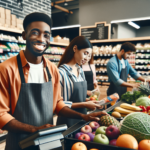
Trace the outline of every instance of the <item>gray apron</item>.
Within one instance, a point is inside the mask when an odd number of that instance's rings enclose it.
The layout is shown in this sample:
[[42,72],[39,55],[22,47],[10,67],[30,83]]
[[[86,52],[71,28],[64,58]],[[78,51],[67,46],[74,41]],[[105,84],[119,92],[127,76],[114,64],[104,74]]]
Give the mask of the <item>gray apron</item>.
[[[21,87],[19,96],[17,104],[13,115],[15,118],[17,120],[23,123],[28,124],[35,126],[41,126],[48,123],[51,124],[53,124],[53,90],[50,72],[49,71],[47,66],[46,68],[49,80],[48,82],[40,84],[36,83],[25,83],[25,80],[22,68],[20,56],[19,54],[17,57],[18,66],[21,80]],[[24,138],[29,135],[28,133],[24,134],[20,133],[17,133],[9,131],[7,136],[6,139],[6,146],[5,150],[21,150],[18,143]],[[30,149],[32,148],[28,148],[28,150]],[[32,150],[34,149],[33,147]]]
[[[93,77],[93,73],[91,67],[90,63],[89,65],[88,63],[90,70],[91,71],[84,71],[85,78],[87,82],[87,90],[91,90],[90,91],[94,90]],[[89,97],[89,96],[88,95],[88,97]]]
[[[110,85],[107,91],[107,94],[108,96],[115,93],[118,93],[120,98],[121,98],[122,94],[126,93],[127,91],[127,87],[117,86],[112,82],[110,82]],[[121,70],[120,79],[121,79],[126,82],[127,82],[127,78],[128,76],[127,71],[127,67],[125,67],[125,68]],[[117,60],[118,68],[119,68],[118,71],[119,73],[120,71],[119,61],[117,55],[115,55],[115,56]]]
[[[69,101],[72,101],[74,103],[85,102],[86,98],[87,90],[87,84],[86,80],[84,81],[79,82],[75,82],[72,76],[72,75],[67,72],[68,74],[68,75],[72,81],[73,83],[73,92]],[[78,119],[73,119],[60,116],[58,116],[57,123],[57,125],[66,124],[67,124],[68,127],[70,127],[77,123],[78,122],[82,120]],[[80,113],[87,114],[87,112],[86,108],[80,108],[76,109],[72,109]],[[81,75],[83,78],[82,74]]]

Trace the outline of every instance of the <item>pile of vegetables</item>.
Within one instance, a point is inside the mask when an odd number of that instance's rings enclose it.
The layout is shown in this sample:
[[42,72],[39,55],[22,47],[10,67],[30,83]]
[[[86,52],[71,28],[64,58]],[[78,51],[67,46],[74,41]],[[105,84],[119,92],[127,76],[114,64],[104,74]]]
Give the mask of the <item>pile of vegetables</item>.
[[129,91],[127,92],[121,96],[121,100],[127,103],[131,104],[137,100],[139,98],[145,96],[145,93],[144,95],[141,91],[137,91],[131,92]]

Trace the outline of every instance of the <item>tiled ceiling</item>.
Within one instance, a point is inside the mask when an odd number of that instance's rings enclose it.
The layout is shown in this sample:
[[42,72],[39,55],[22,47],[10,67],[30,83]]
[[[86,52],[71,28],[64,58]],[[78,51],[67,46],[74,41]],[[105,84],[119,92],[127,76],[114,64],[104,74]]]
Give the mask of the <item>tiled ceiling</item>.
[[[73,1],[63,3],[57,4],[56,5],[60,6],[69,10],[70,11],[72,11],[74,9],[79,9],[79,0],[73,0]],[[63,12],[61,10],[57,9],[54,7],[50,8],[52,9],[52,13],[56,13]],[[61,1],[63,0],[51,0],[51,2],[54,2]],[[65,3],[69,4],[67,5],[65,5]]]

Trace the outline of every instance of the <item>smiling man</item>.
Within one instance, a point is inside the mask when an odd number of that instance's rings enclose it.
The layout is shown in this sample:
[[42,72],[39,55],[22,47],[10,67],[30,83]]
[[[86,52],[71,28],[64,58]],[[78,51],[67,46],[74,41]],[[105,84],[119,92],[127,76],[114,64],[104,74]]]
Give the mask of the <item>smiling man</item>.
[[20,150],[18,142],[30,134],[38,130],[53,126],[53,114],[54,112],[59,115],[79,119],[84,119],[85,121],[96,120],[101,116],[106,114],[106,112],[101,112],[93,113],[88,115],[82,114],[72,110],[64,104],[61,94],[59,77],[59,73],[57,67],[52,63],[46,59],[42,56],[50,44],[51,22],[50,17],[45,14],[41,13],[31,13],[25,17],[23,24],[24,30],[22,35],[24,40],[26,40],[26,47],[25,51],[21,51],[17,56],[11,58],[0,64],[0,129],[8,130],[8,133],[6,141],[6,150]]

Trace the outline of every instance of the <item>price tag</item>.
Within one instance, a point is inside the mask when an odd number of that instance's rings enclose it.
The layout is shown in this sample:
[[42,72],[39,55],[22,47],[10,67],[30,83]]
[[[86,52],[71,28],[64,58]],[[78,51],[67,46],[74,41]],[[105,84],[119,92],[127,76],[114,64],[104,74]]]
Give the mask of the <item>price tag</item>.
[[144,52],[144,50],[141,50],[141,52]]
[[143,56],[140,57],[143,58]]
[[138,58],[138,56],[135,57]]
[[7,49],[7,51],[10,51],[10,49]]
[[3,49],[0,49],[0,53],[3,53]]
[[149,58],[149,56],[144,56],[147,58]]
[[104,54],[104,56],[107,56],[107,54]]
[[103,56],[101,53],[100,56]]
[[136,52],[139,52],[139,50],[136,50]]
[[107,55],[110,56],[110,54]]

